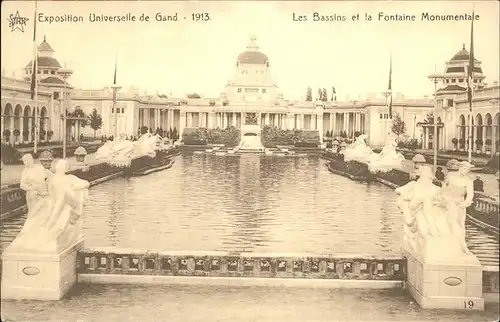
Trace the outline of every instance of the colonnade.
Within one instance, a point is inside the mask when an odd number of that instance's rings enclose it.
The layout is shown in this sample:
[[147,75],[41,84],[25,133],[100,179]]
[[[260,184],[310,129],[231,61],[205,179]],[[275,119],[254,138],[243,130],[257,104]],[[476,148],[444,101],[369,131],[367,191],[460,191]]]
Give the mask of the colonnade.
[[[12,144],[19,143],[31,143],[34,141],[35,133],[35,109],[28,105],[23,108],[19,103],[13,110],[11,103],[7,103],[2,110],[1,119],[2,132],[1,137],[2,142],[8,142]],[[47,133],[50,129],[50,123],[46,107],[36,109],[39,111],[37,117],[40,141],[48,141],[48,137]]]
[[[353,136],[356,131],[366,133],[366,115],[361,112],[335,112],[333,113],[256,113],[257,117],[257,124],[262,127],[268,125],[284,129],[318,130],[322,136],[327,131],[333,131],[334,135],[340,135],[340,131],[345,131],[348,136]],[[179,129],[184,128],[194,128],[198,127],[215,128],[225,128],[231,126],[239,128],[244,124],[247,112],[195,112],[167,109],[139,108],[139,127],[146,126],[153,129],[160,128],[167,129],[175,127]]]
[[[500,148],[497,142],[500,138],[499,126],[500,118],[498,112],[493,118],[490,113],[486,113],[485,115],[479,114],[472,118],[472,151],[477,152],[485,153],[489,151],[495,152]],[[457,147],[468,151],[469,120],[469,116],[461,115],[458,119],[458,124],[455,128],[455,137],[458,141]]]

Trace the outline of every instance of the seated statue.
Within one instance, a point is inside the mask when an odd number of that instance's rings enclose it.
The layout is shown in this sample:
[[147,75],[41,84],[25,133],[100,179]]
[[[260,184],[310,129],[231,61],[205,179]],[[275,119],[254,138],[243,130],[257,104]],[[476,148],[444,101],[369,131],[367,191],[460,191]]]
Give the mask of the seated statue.
[[393,169],[401,168],[402,162],[405,158],[401,153],[397,152],[396,148],[397,144],[394,135],[390,135],[387,140],[385,145],[381,152],[377,155],[373,159],[369,166],[370,171],[374,173],[377,172],[387,172]]
[[49,171],[44,168],[41,164],[35,164],[32,155],[28,153],[22,156],[22,161],[25,167],[22,172],[20,182],[20,188],[26,192],[26,200],[28,211],[28,218],[36,207],[37,204],[40,199],[48,194],[48,190],[46,180],[49,176]]
[[21,231],[8,249],[16,252],[27,251],[31,251],[39,253],[46,253],[57,254],[82,239],[81,224],[81,216],[83,212],[83,208],[88,198],[88,190],[90,185],[88,181],[82,180],[73,175],[66,174],[69,168],[67,160],[58,160],[55,165],[55,174],[49,179],[49,194],[38,200],[37,205],[32,211]]
[[343,151],[340,153],[344,154],[344,161],[348,161],[352,160],[364,163],[368,163],[371,162],[373,151],[367,146],[365,141],[368,136],[363,134],[357,137],[355,142],[353,143]]
[[457,211],[442,189],[432,184],[434,176],[429,167],[422,167],[418,169],[419,178],[395,190],[399,196],[397,202],[398,208],[402,211],[404,219],[404,248],[412,252],[424,262],[452,262],[456,260],[461,261],[469,259],[474,262],[478,261],[464,246],[465,227],[458,228],[456,215],[452,215]]

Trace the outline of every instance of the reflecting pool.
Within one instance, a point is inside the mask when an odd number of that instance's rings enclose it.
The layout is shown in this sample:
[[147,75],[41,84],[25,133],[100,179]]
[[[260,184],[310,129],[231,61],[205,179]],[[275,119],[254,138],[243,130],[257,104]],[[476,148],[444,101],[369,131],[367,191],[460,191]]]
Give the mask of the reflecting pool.
[[[170,250],[279,252],[338,253],[368,254],[372,255],[399,254],[402,237],[402,217],[396,206],[394,190],[377,183],[362,184],[328,172],[325,166],[325,161],[316,156],[293,158],[260,156],[255,154],[244,154],[240,156],[195,155],[187,153],[176,158],[176,162],[171,169],[143,177],[119,178],[93,187],[90,191],[90,201],[84,212],[84,233],[86,246],[113,246],[123,248],[156,249]],[[467,233],[469,246],[485,265],[498,265],[498,239],[468,224]],[[24,216],[2,222],[2,249],[14,238],[24,222]]]

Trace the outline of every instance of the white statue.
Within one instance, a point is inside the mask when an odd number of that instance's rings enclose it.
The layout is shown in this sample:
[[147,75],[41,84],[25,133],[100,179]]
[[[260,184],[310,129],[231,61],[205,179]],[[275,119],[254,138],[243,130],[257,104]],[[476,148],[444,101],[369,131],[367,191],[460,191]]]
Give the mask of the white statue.
[[28,153],[28,154],[23,155],[22,160],[25,167],[21,175],[20,188],[26,192],[26,199],[28,210],[28,217],[31,211],[35,209],[35,206],[39,199],[48,194],[46,180],[48,176],[49,171],[44,168],[41,164],[35,164],[32,155]]
[[130,165],[131,159],[133,152],[134,148],[134,144],[132,141],[128,140],[125,134],[121,134],[117,140],[113,142],[112,148],[110,156],[107,161],[110,164],[121,167]]
[[96,152],[95,151],[95,156],[96,160],[107,160],[110,156],[113,150],[113,141],[109,140],[105,142],[105,144],[98,148]]
[[[451,200],[444,189],[439,188],[432,183],[434,176],[430,167],[420,167],[418,171],[419,179],[396,189],[398,196],[397,204],[404,217],[404,248],[410,250],[424,262],[452,262],[457,259],[461,262],[468,260],[477,263],[477,258],[471,254],[465,245],[465,226],[459,226],[457,219],[455,201]],[[462,203],[464,194],[462,189]]]
[[156,145],[157,137],[149,133],[145,133],[135,142],[134,143],[134,147],[133,152],[131,157],[135,159],[144,156],[155,157],[156,155]]
[[348,161],[352,160],[364,163],[370,163],[373,157],[373,152],[366,144],[365,140],[367,139],[367,135],[363,134],[357,137],[354,143],[353,143],[343,151],[340,153],[344,154],[344,161]]
[[458,172],[448,172],[442,188],[443,197],[447,200],[448,206],[448,217],[453,236],[455,237],[462,247],[463,251],[470,253],[467,247],[465,239],[465,228],[466,208],[472,204],[474,196],[473,183],[472,179],[468,175],[472,167],[470,163],[466,161],[458,163]]
[[47,253],[56,254],[82,239],[81,224],[81,216],[83,212],[83,208],[88,198],[88,190],[90,185],[88,181],[82,180],[73,175],[66,174],[69,168],[67,160],[57,160],[55,167],[55,174],[49,179],[49,194],[38,200],[36,210],[30,211],[31,213],[21,231],[13,242],[8,248],[12,251],[31,251],[39,253]]
[[374,173],[377,172],[387,172],[393,169],[397,169],[401,168],[403,160],[405,160],[404,156],[396,150],[397,143],[394,135],[390,135],[387,140],[385,145],[381,152],[373,158],[369,165],[369,170]]

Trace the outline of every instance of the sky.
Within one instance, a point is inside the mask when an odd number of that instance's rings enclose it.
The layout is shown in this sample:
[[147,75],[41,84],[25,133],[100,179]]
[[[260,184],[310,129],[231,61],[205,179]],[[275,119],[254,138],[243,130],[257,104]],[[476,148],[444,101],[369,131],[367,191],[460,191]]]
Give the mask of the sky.
[[[83,16],[84,21],[75,23],[37,22],[37,42],[40,43],[45,35],[59,62],[75,72],[68,82],[80,89],[99,89],[112,84],[116,56],[118,68],[117,77],[124,90],[134,86],[142,93],[161,93],[182,96],[194,91],[205,97],[217,97],[233,75],[237,56],[245,50],[251,36],[255,36],[261,51],[269,57],[273,77],[286,99],[302,99],[309,85],[315,94],[318,88],[336,88],[338,99],[355,99],[371,93],[381,94],[387,87],[390,54],[393,62],[392,90],[408,97],[419,97],[432,94],[433,86],[427,77],[431,73],[444,71],[445,64],[465,43],[468,50],[470,41],[470,21],[444,22],[419,21],[423,12],[434,14],[466,14],[474,10],[480,17],[474,24],[475,56],[482,62],[487,84],[499,79],[499,1],[350,1],[277,2],[267,1],[189,1],[181,2],[133,1],[38,1],[38,12],[45,16],[69,14]],[[20,78],[22,69],[33,57],[33,27],[35,3],[27,1],[3,1],[1,13],[1,65],[8,77],[15,73]],[[92,23],[88,21],[90,13],[110,15],[134,15],[137,19],[143,14],[150,16],[150,21]],[[379,13],[417,15],[416,21],[395,22],[377,21]],[[21,17],[29,18],[23,32],[9,28],[8,17],[18,11]],[[314,12],[324,15],[346,15],[346,21],[311,21]],[[154,17],[157,12],[165,14],[178,14],[178,22],[157,22]],[[211,21],[191,21],[192,13],[208,13]],[[293,15],[308,15],[308,21],[293,21]],[[352,21],[352,15],[360,13],[360,21]],[[373,16],[373,21],[364,21],[365,13]]]

